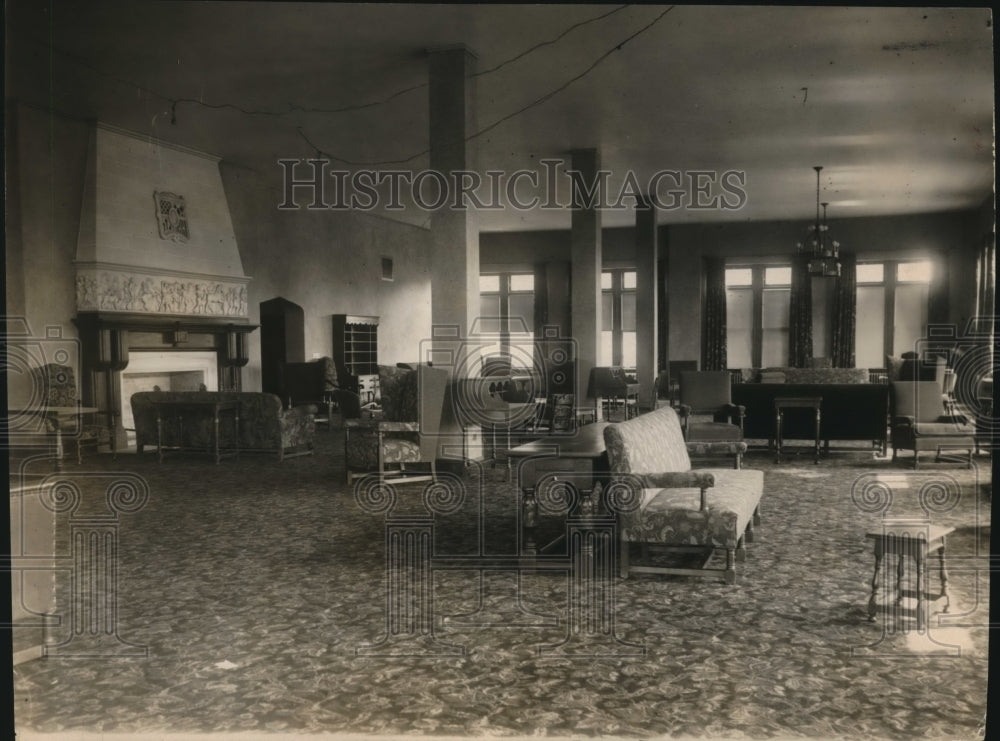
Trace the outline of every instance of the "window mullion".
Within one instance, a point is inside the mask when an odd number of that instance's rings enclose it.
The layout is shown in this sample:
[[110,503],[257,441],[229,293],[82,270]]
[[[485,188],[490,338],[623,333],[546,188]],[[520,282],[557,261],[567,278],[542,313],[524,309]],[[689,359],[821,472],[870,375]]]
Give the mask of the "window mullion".
[[752,276],[753,306],[752,311],[753,315],[752,342],[752,366],[758,368],[762,367],[762,340],[763,332],[762,325],[763,303],[763,267],[754,266]]
[[884,356],[891,356],[895,354],[894,342],[895,314],[896,261],[886,261],[883,268],[884,296],[884,325],[883,329],[884,343]]

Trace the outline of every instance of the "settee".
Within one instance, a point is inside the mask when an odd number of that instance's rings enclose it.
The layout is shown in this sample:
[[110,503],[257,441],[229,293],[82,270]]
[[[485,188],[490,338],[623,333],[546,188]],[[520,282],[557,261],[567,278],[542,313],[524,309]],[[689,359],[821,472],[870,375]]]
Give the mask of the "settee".
[[[313,453],[316,407],[309,405],[283,409],[281,399],[274,394],[258,392],[212,392],[146,391],[133,394],[130,400],[135,427],[137,452],[141,454],[146,446],[157,446],[157,405],[163,403],[168,410],[170,403],[224,401],[238,401],[239,439],[234,446],[233,429],[229,424],[221,424],[219,430],[219,447],[230,449],[237,447],[241,451],[274,452],[279,459]],[[166,448],[205,449],[211,445],[213,420],[207,415],[196,415],[180,422],[173,414],[164,419],[162,444]]]
[[[821,437],[828,448],[831,440],[846,441],[867,440],[878,446],[883,454],[887,451],[889,420],[889,385],[881,383],[868,383],[869,370],[861,368],[777,368],[763,370],[756,378],[784,378],[784,382],[749,382],[735,383],[732,388],[732,402],[745,407],[744,438],[773,440],[775,432],[775,418],[774,399],[781,397],[821,397]],[[813,439],[815,434],[814,417],[805,411],[799,415],[793,410],[785,413],[782,425],[784,439]]]
[[[763,491],[763,473],[757,470],[724,468],[691,469],[688,446],[683,437],[678,416],[672,408],[664,407],[629,420],[605,427],[604,435],[612,486],[624,487],[632,506],[621,507],[618,524],[620,541],[620,571],[623,579],[635,572],[675,574],[694,576],[721,575],[729,584],[736,580],[735,562],[745,560],[745,544],[753,539],[755,525],[760,523],[759,505]],[[717,548],[726,551],[726,566],[720,569],[631,564],[629,553],[629,543],[660,546],[672,551],[693,551],[708,555]],[[723,451],[729,453],[730,443],[722,443]]]

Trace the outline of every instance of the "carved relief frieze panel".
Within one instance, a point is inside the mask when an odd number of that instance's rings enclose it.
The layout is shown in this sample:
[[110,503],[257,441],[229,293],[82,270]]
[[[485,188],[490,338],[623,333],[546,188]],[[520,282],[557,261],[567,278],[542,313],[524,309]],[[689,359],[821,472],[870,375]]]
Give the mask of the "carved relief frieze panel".
[[247,290],[244,282],[170,275],[166,276],[134,271],[109,270],[97,268],[78,268],[76,282],[77,311],[116,311],[134,313],[167,314],[224,317],[246,317],[248,313]]

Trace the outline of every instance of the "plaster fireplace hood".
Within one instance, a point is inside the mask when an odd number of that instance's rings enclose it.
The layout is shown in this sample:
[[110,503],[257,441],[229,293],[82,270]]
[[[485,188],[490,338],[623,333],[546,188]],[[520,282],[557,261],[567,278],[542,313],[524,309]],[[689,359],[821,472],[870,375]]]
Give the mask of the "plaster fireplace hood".
[[91,132],[76,258],[77,311],[113,312],[239,319],[247,320],[246,284],[249,280],[244,274],[216,157],[134,135],[97,123]]
[[120,443],[125,441],[121,420],[128,401],[122,393],[135,390],[135,382],[122,383],[122,374],[128,375],[130,357],[142,352],[141,373],[147,376],[190,372],[191,353],[216,358],[206,365],[204,388],[224,390],[241,390],[241,370],[248,360],[246,336],[258,326],[248,322],[247,277],[244,273],[216,157],[97,123],[91,131],[75,264],[77,318],[82,350],[81,394],[85,403],[107,411]]

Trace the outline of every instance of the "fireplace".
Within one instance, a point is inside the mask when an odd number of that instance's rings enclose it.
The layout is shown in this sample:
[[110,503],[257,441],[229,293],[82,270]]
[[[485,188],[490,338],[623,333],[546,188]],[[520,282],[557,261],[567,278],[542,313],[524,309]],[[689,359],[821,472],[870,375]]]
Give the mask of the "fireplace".
[[128,443],[124,428],[131,427],[130,398],[133,392],[158,386],[162,389],[241,391],[241,369],[248,362],[247,337],[258,326],[248,323],[248,278],[243,270],[217,157],[98,123],[91,129],[76,255],[76,319],[81,345],[81,396],[84,404],[105,411],[119,449]]
[[247,336],[259,326],[246,321],[232,322],[199,318],[117,314],[107,315],[96,312],[79,312],[75,322],[79,330],[82,355],[81,394],[84,405],[96,407],[107,413],[107,424],[115,430],[115,446],[121,450],[132,442],[126,432],[131,415],[129,400],[133,392],[160,386],[161,390],[198,390],[203,383],[207,390],[242,391],[242,368],[248,361]]
[[180,351],[138,351],[131,353],[128,366],[120,372],[120,406],[122,413],[122,425],[126,431],[128,447],[134,445],[134,427],[130,401],[132,394],[141,391],[179,391],[218,390],[217,375],[217,353],[207,351]]

